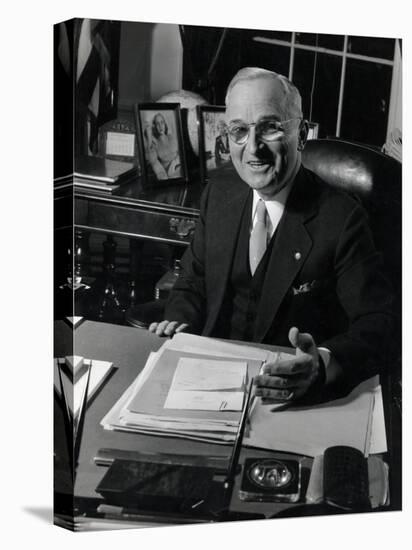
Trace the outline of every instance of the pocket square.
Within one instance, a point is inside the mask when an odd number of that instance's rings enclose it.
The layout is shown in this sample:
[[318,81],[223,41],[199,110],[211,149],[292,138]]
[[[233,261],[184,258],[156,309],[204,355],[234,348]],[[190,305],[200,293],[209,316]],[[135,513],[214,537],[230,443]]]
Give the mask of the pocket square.
[[292,287],[293,294],[294,296],[312,291],[317,285],[317,281],[315,279],[314,281],[301,284],[298,288]]

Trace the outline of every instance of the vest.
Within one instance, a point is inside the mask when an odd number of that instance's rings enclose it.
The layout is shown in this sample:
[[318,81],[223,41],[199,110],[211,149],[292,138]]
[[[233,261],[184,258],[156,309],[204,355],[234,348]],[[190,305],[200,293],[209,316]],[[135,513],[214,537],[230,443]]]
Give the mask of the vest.
[[220,314],[213,333],[224,338],[238,340],[253,341],[255,322],[268,263],[273,246],[274,236],[272,237],[263,257],[252,277],[249,264],[249,246],[251,215],[253,200],[252,192],[246,203],[237,240],[230,276]]

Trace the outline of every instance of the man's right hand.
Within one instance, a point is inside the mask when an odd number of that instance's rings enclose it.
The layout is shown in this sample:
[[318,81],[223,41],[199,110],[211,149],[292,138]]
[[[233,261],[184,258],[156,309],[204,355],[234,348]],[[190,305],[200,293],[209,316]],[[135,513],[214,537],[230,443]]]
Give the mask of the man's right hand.
[[164,320],[165,321],[151,323],[148,330],[153,333],[159,336],[171,336],[177,333],[185,331],[189,325],[186,323],[180,323],[176,321],[172,321]]

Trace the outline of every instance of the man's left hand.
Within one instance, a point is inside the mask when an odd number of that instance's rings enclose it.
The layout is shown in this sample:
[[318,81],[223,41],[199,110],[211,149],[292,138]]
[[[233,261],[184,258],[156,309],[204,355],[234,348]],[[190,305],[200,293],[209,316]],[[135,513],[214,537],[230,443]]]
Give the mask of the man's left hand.
[[293,359],[280,361],[275,363],[269,363],[265,364],[262,370],[262,374],[255,377],[254,382],[256,386],[255,395],[262,397],[263,403],[270,404],[292,401],[296,400],[304,396],[319,378],[321,374],[321,367],[320,363],[319,352],[312,336],[308,333],[300,333],[296,327],[292,327],[289,332],[289,339],[293,347],[296,347],[296,355]]

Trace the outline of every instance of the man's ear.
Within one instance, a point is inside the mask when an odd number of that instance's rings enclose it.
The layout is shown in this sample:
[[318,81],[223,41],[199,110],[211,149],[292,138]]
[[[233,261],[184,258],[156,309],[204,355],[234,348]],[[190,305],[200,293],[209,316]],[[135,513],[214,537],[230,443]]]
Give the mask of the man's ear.
[[300,124],[299,130],[298,141],[298,150],[301,151],[304,149],[307,139],[309,128],[309,124],[307,120],[303,119]]

